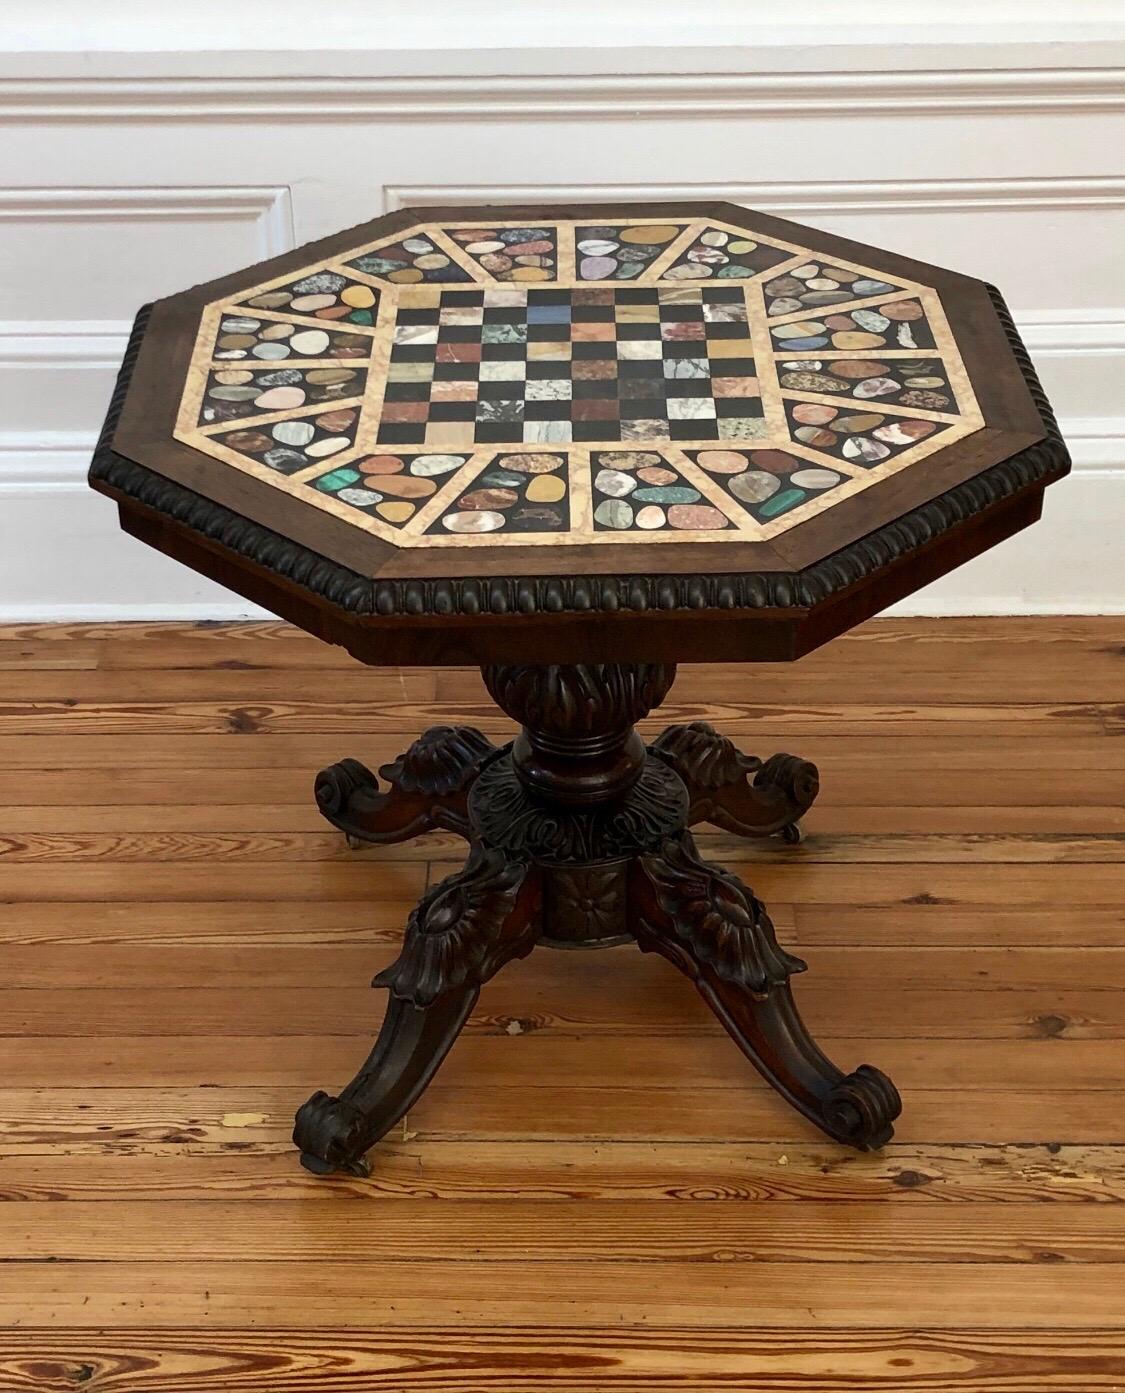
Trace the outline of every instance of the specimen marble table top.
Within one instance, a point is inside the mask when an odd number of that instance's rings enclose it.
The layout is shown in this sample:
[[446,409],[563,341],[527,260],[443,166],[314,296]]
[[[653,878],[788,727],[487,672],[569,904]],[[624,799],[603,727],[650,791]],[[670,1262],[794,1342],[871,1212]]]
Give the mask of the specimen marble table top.
[[[1042,442],[1053,430],[1001,300],[980,281],[726,204],[403,210],[158,303],[138,326],[111,436],[113,452],[362,577],[440,579],[574,575],[799,573]],[[1032,470],[1031,482],[1065,470],[1065,454]]]
[[205,307],[175,428],[178,440],[398,546],[450,548],[614,542],[625,533],[662,543],[770,538],[914,465],[984,424],[938,294],[931,288],[718,220],[627,220],[441,221],[380,237]]

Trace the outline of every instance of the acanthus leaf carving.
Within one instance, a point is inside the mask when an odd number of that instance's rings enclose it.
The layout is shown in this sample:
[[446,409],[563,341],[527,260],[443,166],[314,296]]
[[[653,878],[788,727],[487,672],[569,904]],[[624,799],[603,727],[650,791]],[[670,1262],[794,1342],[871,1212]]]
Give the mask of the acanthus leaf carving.
[[710,969],[719,979],[745,988],[754,996],[767,996],[772,989],[786,983],[791,975],[806,970],[806,963],[779,947],[772,922],[761,902],[738,879],[717,865],[701,860],[690,832],[666,840],[657,852],[637,858],[639,911],[638,938],[643,948],[678,942],[687,948],[691,963]]
[[479,986],[510,960],[529,954],[538,936],[541,889],[539,872],[532,869],[528,860],[474,844],[463,869],[444,880],[426,894],[410,916],[399,958],[375,977],[372,985],[389,989],[395,997],[423,1008],[448,992],[467,985]]

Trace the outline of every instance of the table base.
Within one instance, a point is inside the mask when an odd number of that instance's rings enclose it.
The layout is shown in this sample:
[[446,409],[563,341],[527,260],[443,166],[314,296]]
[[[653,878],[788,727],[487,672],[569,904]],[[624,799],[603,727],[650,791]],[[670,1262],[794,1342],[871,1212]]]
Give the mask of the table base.
[[780,947],[764,905],[735,876],[700,858],[689,828],[704,820],[735,834],[799,839],[798,822],[819,791],[816,766],[791,755],[749,757],[704,722],[668,727],[647,749],[633,727],[669,692],[676,670],[669,664],[494,666],[482,670],[492,698],[524,727],[513,743],[499,749],[474,727],[435,727],[379,772],[387,788],[358,760],[345,759],[318,774],[315,793],[322,813],[354,842],[392,843],[440,828],[465,836],[470,849],[465,867],[430,890],[410,916],[400,957],[373,980],[392,994],[378,1040],[354,1079],[335,1097],[318,1091],[298,1110],[293,1138],[309,1171],[367,1173],[365,1154],[419,1099],[468,1018],[485,980],[538,944],[571,948],[601,947],[635,940],[642,951],[657,951],[688,976],[744,1054],[776,1090],[831,1138],[866,1151],[886,1143],[902,1104],[892,1082],[868,1064],[846,1075],[823,1054],[799,1017],[788,979],[807,965]]

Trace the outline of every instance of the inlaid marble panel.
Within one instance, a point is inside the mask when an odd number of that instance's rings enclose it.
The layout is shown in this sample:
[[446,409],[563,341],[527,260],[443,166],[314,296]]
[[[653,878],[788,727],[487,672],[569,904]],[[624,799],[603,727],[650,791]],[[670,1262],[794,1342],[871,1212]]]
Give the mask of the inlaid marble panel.
[[176,427],[177,440],[398,546],[424,548],[767,540],[980,428],[983,421],[936,291],[872,267],[831,259],[746,227],[706,219],[504,220],[423,224],[244,290],[205,308]]

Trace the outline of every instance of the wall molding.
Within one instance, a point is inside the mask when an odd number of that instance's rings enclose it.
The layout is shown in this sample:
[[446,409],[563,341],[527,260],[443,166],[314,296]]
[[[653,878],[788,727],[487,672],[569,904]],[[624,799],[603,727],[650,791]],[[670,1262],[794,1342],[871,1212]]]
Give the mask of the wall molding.
[[705,200],[727,201],[780,216],[867,213],[931,213],[935,211],[1030,211],[1038,209],[1097,210],[1125,208],[1125,176],[1109,176],[953,179],[878,181],[768,181],[753,183],[600,185],[596,184],[384,185],[383,196],[385,211],[416,206],[504,203]]
[[990,70],[822,71],[751,73],[654,73],[397,76],[290,75],[189,77],[179,75],[9,78],[0,83],[0,120],[80,122],[262,120],[438,120],[676,118],[824,115],[858,117],[934,112],[939,114],[1104,112],[1125,110],[1125,68],[997,68]]
[[281,254],[294,245],[294,229],[290,187],[284,185],[268,186],[207,186],[34,187],[0,188],[0,224],[111,221],[214,220],[249,221],[257,227],[258,252],[263,259]]

